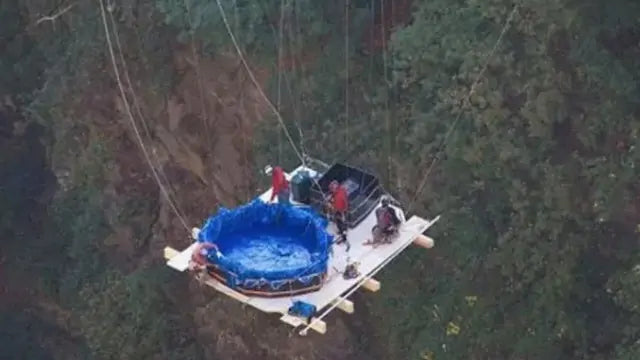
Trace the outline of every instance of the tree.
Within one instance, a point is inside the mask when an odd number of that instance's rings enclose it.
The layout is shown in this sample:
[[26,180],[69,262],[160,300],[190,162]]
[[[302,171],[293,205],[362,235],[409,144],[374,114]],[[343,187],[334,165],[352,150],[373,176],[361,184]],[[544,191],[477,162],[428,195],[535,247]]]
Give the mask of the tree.
[[[393,35],[395,90],[419,120],[409,124],[402,140],[408,154],[435,151],[454,120],[460,115],[459,123],[446,145],[442,160],[431,177],[425,210],[431,213],[446,211],[445,220],[436,227],[446,242],[440,245],[451,271],[437,274],[443,278],[426,287],[430,295],[416,294],[401,311],[412,315],[410,320],[403,318],[382,326],[394,328],[392,335],[397,358],[429,351],[437,358],[525,357],[529,359],[567,357],[594,359],[611,356],[614,346],[625,337],[619,326],[623,323],[638,328],[630,319],[619,315],[619,309],[605,290],[606,279],[630,260],[631,245],[637,242],[632,230],[639,218],[629,214],[636,170],[624,164],[635,161],[635,139],[620,134],[634,134],[638,122],[633,109],[637,109],[636,62],[624,55],[617,58],[607,49],[606,38],[617,37],[609,26],[592,23],[592,15],[604,5],[542,2],[522,3],[510,31],[468,104],[463,102],[482,63],[482,55],[491,48],[511,7],[502,1],[445,3],[431,1],[418,3],[413,23]],[[605,22],[618,21],[622,30],[634,22],[628,16],[607,9]],[[461,328],[457,336],[445,331],[449,323]],[[469,308],[463,298],[472,295],[479,299]],[[409,277],[406,282],[395,282],[403,288],[418,280]],[[637,6],[630,2],[616,9],[629,9]],[[388,300],[380,302],[380,309],[388,309]],[[431,163],[414,157],[413,164]],[[618,239],[618,246],[611,245],[609,239]],[[407,277],[394,271],[392,277]]]
[[174,359],[197,359],[201,356],[193,344],[183,342],[189,332],[182,324],[180,318],[176,316],[164,292],[164,284],[167,279],[167,272],[164,268],[143,270],[124,276],[116,272],[111,272],[105,275],[103,282],[87,286],[80,292],[84,305],[80,313],[80,325],[89,347],[96,359],[149,359],[153,358]]

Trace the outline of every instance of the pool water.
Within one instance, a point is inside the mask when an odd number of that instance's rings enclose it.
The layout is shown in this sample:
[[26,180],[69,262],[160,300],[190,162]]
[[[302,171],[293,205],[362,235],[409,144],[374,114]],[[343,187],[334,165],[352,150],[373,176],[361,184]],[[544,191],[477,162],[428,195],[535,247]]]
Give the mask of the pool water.
[[309,249],[302,244],[303,240],[302,230],[299,237],[291,234],[291,229],[281,229],[277,227],[265,227],[245,229],[241,232],[226,235],[224,241],[221,245],[221,250],[227,261],[231,261],[247,269],[257,271],[294,270],[307,267],[312,264],[311,254]]

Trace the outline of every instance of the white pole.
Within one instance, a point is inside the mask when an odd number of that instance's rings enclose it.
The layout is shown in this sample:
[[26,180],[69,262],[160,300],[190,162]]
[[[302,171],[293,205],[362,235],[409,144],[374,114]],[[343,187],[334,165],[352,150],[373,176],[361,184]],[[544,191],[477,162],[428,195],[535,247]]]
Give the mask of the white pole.
[[[308,329],[323,319],[323,318],[343,301],[345,300],[353,293],[360,288],[362,284],[367,281],[371,278],[380,270],[385,266],[398,255],[407,247],[413,242],[409,241],[406,245],[403,246],[394,253],[368,275],[362,278],[346,295],[339,297],[337,301],[334,301],[333,305],[331,306],[318,317],[313,319],[306,327],[298,333],[302,336],[306,336]],[[429,222],[425,227],[411,236],[412,238],[420,234],[425,231],[440,219],[439,214],[435,219]]]

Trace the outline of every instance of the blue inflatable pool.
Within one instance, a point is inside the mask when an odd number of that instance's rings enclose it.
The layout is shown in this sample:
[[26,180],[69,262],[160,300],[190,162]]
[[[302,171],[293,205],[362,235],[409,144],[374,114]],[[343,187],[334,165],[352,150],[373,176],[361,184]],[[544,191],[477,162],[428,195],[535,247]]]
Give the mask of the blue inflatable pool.
[[218,251],[212,250],[207,253],[208,260],[214,265],[209,270],[210,274],[239,291],[252,296],[287,296],[315,290],[321,286],[326,273],[332,236],[326,231],[327,221],[311,209],[277,204],[269,204],[257,199],[252,202],[232,210],[221,208],[218,213],[207,220],[199,235],[198,241],[212,243],[217,246]]

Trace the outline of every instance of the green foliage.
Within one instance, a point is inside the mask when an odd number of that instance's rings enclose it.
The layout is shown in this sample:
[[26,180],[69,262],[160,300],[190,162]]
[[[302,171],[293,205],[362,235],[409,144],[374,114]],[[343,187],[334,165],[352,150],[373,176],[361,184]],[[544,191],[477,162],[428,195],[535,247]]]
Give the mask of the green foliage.
[[185,344],[180,341],[189,330],[185,329],[178,317],[176,317],[164,292],[165,283],[168,279],[168,271],[163,268],[154,268],[147,270],[140,270],[129,275],[124,276],[116,272],[107,272],[102,281],[85,287],[80,293],[84,305],[80,313],[80,326],[95,359],[148,359],[158,357],[168,359],[196,359],[201,358],[193,344]]
[[[637,133],[637,62],[632,51],[622,50],[622,56],[613,56],[611,48],[620,32],[593,21],[600,5],[540,1],[524,4],[468,104],[464,100],[511,9],[502,1],[417,2],[412,24],[393,33],[389,69],[393,79],[390,89],[381,81],[371,83],[362,68],[351,73],[351,89],[370,83],[370,87],[352,96],[349,127],[355,137],[345,143],[344,80],[337,77],[335,69],[342,69],[340,39],[327,42],[326,57],[315,59],[307,73],[285,73],[304,98],[305,118],[296,117],[294,99],[285,106],[285,118],[302,120],[288,124],[290,129],[301,123],[309,153],[327,160],[344,159],[381,170],[389,151],[383,139],[390,134],[384,122],[389,110],[395,143],[390,153],[410,181],[401,197],[409,200],[454,120],[461,116],[429,183],[419,211],[446,216],[433,231],[438,243],[438,258],[402,257],[383,279],[392,288],[371,304],[378,341],[386,344],[387,358],[412,358],[430,353],[437,359],[502,358],[571,358],[594,359],[635,355],[634,337],[640,329],[636,318],[623,315],[621,303],[606,292],[606,280],[629,261],[628,250],[638,237],[629,233],[640,221],[635,205],[630,203],[636,191]],[[266,159],[276,157],[277,132],[261,129],[265,141],[259,149]],[[607,15],[621,21],[621,28],[634,26],[634,19],[607,10]],[[379,78],[383,71],[376,55],[373,69]],[[461,328],[457,335],[446,332],[451,324]],[[464,300],[469,296],[479,299],[472,307]],[[353,56],[354,63],[365,63],[365,58]],[[617,239],[618,246],[607,245],[607,239]],[[295,158],[285,157],[282,161],[295,163]],[[423,273],[434,274],[425,281]]]
[[[393,134],[389,134],[385,126],[385,110],[380,108],[389,96],[386,90],[378,85],[384,84],[384,79],[377,75],[382,72],[382,55],[364,54],[364,43],[374,23],[373,12],[368,2],[351,2],[349,26],[349,48],[345,50],[344,3],[327,2],[321,8],[297,1],[291,13],[285,12],[282,44],[284,56],[294,64],[285,70],[274,69],[268,89],[271,99],[276,99],[278,76],[282,78],[281,87],[282,105],[280,110],[296,146],[308,154],[328,162],[348,160],[355,164],[381,170],[385,168],[387,158],[375,156]],[[289,143],[280,125],[273,121],[261,126],[258,147],[268,160],[276,158],[295,163],[299,163],[292,151]],[[346,118],[345,92],[347,83],[346,57],[349,61],[349,119]],[[274,29],[269,49],[273,49],[271,63],[277,63],[277,33]]]
[[[607,292],[614,294],[614,302],[621,308],[625,315],[627,322],[622,324],[623,328],[623,339],[616,347],[616,360],[628,360],[637,358],[640,354],[640,347],[638,341],[640,334],[640,265],[636,264],[631,268],[624,268],[610,279],[608,283]],[[635,259],[637,262],[638,258],[636,255]]]
[[0,52],[2,56],[0,60],[0,95],[14,94],[20,97],[27,97],[33,89],[41,84],[40,74],[45,60],[31,37],[22,30],[26,24],[27,16],[24,6],[11,0],[1,0],[0,5],[0,22],[3,26],[0,36]]
[[[199,359],[198,347],[191,342],[190,329],[186,329],[170,307],[162,286],[169,280],[165,270],[138,271],[131,275],[117,275],[102,282],[109,267],[104,241],[111,231],[105,213],[105,186],[113,167],[109,137],[102,134],[105,119],[90,118],[85,110],[91,108],[91,114],[101,116],[102,109],[96,112],[94,100],[106,108],[113,96],[111,78],[99,8],[95,2],[78,2],[66,5],[48,0],[36,0],[28,3],[0,1],[0,53],[0,112],[1,122],[0,171],[2,203],[0,221],[5,265],[16,271],[35,275],[35,291],[43,289],[71,313],[72,321],[79,317],[83,335],[98,358],[139,359],[157,355],[164,359]],[[117,3],[113,13],[132,78],[150,85],[150,91],[142,94],[163,99],[177,75],[172,66],[173,31],[159,23],[153,2],[131,2]],[[5,344],[12,334],[12,344],[3,348],[4,358],[48,358],[49,354],[39,345],[53,343],[56,336],[69,337],[64,329],[53,329],[38,319],[39,312],[32,317],[12,316],[2,312],[0,335]],[[49,147],[43,148],[45,137],[33,133],[30,125],[25,136],[13,136],[13,121],[19,121],[44,124]],[[149,199],[130,199],[125,217],[155,211]],[[55,163],[62,185],[51,200],[42,192],[55,182],[47,168]],[[51,15],[68,5],[73,6],[54,21],[35,21],[44,15]],[[4,107],[8,98],[19,107],[14,114]],[[136,235],[147,236],[148,229],[136,229]],[[105,324],[115,329],[103,334]],[[70,354],[73,349],[60,349],[61,353]],[[64,175],[63,166],[70,170]]]
[[[225,16],[239,44],[244,51],[258,57],[266,56],[270,61],[277,52],[273,51],[275,27],[279,24],[281,2],[273,0],[246,1],[241,0],[221,1]],[[205,47],[213,53],[218,53],[221,48],[231,44],[220,10],[216,1],[191,0],[156,0],[157,9],[165,16],[164,21],[168,24],[178,29],[178,38],[184,42],[191,41],[191,35],[204,42]],[[289,22],[294,21],[305,26],[298,28],[302,36],[317,37],[327,34],[331,29],[331,20],[326,18],[332,11],[335,1],[323,2],[307,0],[293,2],[285,1],[285,12]]]
[[92,142],[87,151],[79,156],[77,167],[72,177],[71,188],[53,200],[49,207],[43,230],[44,234],[40,240],[32,240],[31,249],[26,255],[25,264],[35,264],[42,273],[42,279],[47,289],[66,300],[73,302],[77,291],[89,281],[93,280],[103,272],[105,265],[101,241],[109,232],[103,208],[103,188],[105,165],[108,161],[109,155],[104,143],[97,140]]
[[15,311],[4,311],[0,313],[0,341],[3,345],[3,357],[10,359],[37,359],[48,360],[54,358],[42,344],[43,337],[52,336],[52,333],[60,330],[45,323],[41,320],[28,313],[19,309],[12,309]]
[[34,244],[28,258],[30,263],[36,263],[43,274],[42,278],[48,288],[66,300],[73,301],[74,295],[85,283],[94,279],[102,273],[105,267],[103,250],[100,242],[108,233],[109,229],[105,220],[101,202],[102,198],[100,189],[92,186],[86,186],[71,190],[62,197],[55,200],[50,209],[50,220],[45,226],[45,234],[42,240]]
[[[385,349],[382,358],[403,359],[430,356],[435,359],[638,359],[640,288],[636,269],[640,206],[637,201],[640,152],[638,19],[639,3],[633,0],[607,1],[540,0],[518,1],[520,9],[470,99],[466,99],[514,4],[503,0],[414,0],[412,20],[392,34],[387,52],[363,53],[361,42],[370,26],[381,21],[381,11],[365,1],[350,1],[350,47],[345,50],[344,1],[222,1],[229,23],[252,67],[266,69],[271,76],[266,90],[272,100],[281,92],[281,111],[294,142],[307,153],[327,161],[346,161],[376,170],[399,196],[409,203],[452,124],[457,123],[417,205],[420,215],[444,214],[432,233],[438,242],[430,257],[412,249],[384,272],[382,280],[389,287],[368,304],[371,312],[369,339]],[[54,291],[80,311],[81,327],[96,358],[197,358],[191,343],[174,345],[168,340],[186,332],[173,316],[162,286],[166,281],[163,272],[104,273],[107,266],[101,244],[109,230],[102,207],[104,164],[109,162],[109,145],[93,139],[80,155],[71,177],[73,187],[52,203],[44,237],[30,242],[28,261],[49,283]],[[104,41],[95,3],[77,4],[73,21],[39,33],[36,48],[21,33],[23,9],[14,7],[0,13],[9,35],[0,42],[7,55],[0,60],[0,71],[14,75],[0,81],[0,90],[8,87],[34,67],[43,69],[44,86],[31,97],[28,114],[55,128],[60,152],[83,122],[67,113],[65,101],[103,75]],[[125,1],[114,13],[131,67],[162,98],[178,75],[170,68],[173,40],[202,42],[208,54],[235,53],[215,1],[191,0]],[[276,160],[287,168],[298,163],[278,122],[270,117],[256,127],[256,169]],[[153,210],[145,199],[130,199],[125,218]],[[278,68],[278,44],[288,60],[286,68]],[[345,57],[349,58],[349,100],[345,95],[346,80]],[[38,81],[29,78],[24,88],[37,87]],[[283,39],[277,34],[282,21]]]
[[[393,347],[391,358],[417,356],[428,349],[436,359],[494,358],[498,357],[540,359],[567,357],[587,359],[610,358],[616,343],[620,354],[633,353],[631,342],[626,350],[624,340],[639,330],[638,321],[620,314],[620,305],[606,291],[606,280],[629,260],[627,249],[638,240],[628,232],[640,221],[631,203],[638,173],[630,163],[635,162],[638,119],[632,115],[637,104],[637,61],[627,57],[615,58],[604,38],[616,38],[615,30],[593,22],[594,6],[566,2],[560,9],[547,1],[522,4],[512,28],[463,112],[458,126],[446,146],[445,155],[431,179],[433,190],[425,193],[424,209],[434,214],[445,209],[446,222],[437,224],[435,238],[442,238],[438,248],[452,272],[437,271],[432,292],[399,311],[412,314],[412,320],[380,323],[383,328],[391,327],[393,340],[412,334],[406,342]],[[444,133],[458,115],[461,104],[487,53],[494,43],[509,9],[500,2],[459,1],[455,7],[449,2],[419,2],[412,25],[396,32],[392,43],[394,84],[401,100],[419,118],[406,127],[400,141],[409,154],[435,150]],[[472,309],[459,305],[469,293],[480,298]],[[413,315],[438,306],[441,314],[420,318]],[[445,329],[450,321],[461,327],[459,335],[447,335]],[[635,20],[607,11],[609,15],[631,27]],[[408,163],[423,164],[421,157],[407,158]],[[390,309],[388,300],[381,300],[379,310]],[[397,270],[389,276],[395,278],[408,273]],[[606,244],[615,237],[618,247]]]

